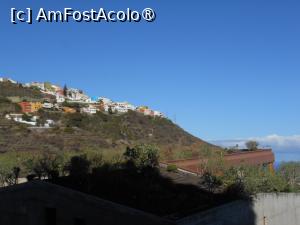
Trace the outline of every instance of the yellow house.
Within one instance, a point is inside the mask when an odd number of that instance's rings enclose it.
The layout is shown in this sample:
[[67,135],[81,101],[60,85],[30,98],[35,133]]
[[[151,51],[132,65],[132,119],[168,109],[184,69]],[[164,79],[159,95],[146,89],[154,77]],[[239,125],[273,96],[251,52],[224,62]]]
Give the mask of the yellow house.
[[36,112],[40,109],[42,108],[42,103],[40,102],[32,102],[30,103],[31,107],[31,111],[34,112]]

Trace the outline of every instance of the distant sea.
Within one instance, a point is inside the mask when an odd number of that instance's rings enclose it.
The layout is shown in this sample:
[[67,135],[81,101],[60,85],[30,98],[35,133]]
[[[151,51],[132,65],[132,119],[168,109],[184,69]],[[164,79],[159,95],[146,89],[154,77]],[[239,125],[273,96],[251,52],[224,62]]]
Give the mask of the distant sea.
[[300,153],[299,151],[295,152],[276,152],[275,150],[275,163],[274,165],[276,170],[279,167],[282,162],[299,161],[300,161]]

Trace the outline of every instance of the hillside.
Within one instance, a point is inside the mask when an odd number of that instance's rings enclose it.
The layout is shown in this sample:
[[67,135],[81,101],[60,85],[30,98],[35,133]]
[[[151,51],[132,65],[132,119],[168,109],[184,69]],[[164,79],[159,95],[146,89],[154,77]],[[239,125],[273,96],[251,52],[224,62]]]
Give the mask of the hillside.
[[40,100],[44,98],[46,96],[45,95],[41,93],[38,89],[26,87],[24,87],[20,84],[16,84],[9,82],[0,82],[0,97],[5,97],[16,101],[24,99],[31,100]]
[[[116,149],[121,150],[128,146],[132,146],[139,143],[149,143],[154,144],[160,147],[164,156],[169,159],[180,158],[188,158],[202,151],[209,149],[218,149],[217,147],[209,144],[191,135],[167,119],[163,118],[153,118],[149,116],[145,116],[135,112],[130,112],[119,115],[111,115],[99,112],[94,115],[87,115],[78,113],[72,114],[65,114],[58,112],[45,112],[41,111],[39,114],[41,119],[48,118],[55,120],[58,125],[51,129],[28,129],[26,125],[22,125],[11,122],[7,126],[8,120],[0,119],[0,152],[13,151],[35,151],[54,150],[75,151]],[[1,123],[6,125],[1,127]]]
[[[0,82],[0,152],[23,151],[43,151],[47,150],[66,151],[111,150],[123,150],[128,146],[133,146],[137,144],[144,143],[157,145],[162,151],[162,157],[168,159],[173,159],[190,158],[208,150],[218,150],[219,148],[203,141],[191,135],[169,120],[159,111],[153,110],[146,106],[137,107],[127,102],[115,102],[107,98],[99,97],[94,100],[79,89],[65,87],[65,90],[59,86],[52,84],[48,82],[23,84],[15,82],[5,81]],[[38,109],[32,106],[26,112],[17,103],[23,102],[27,103],[36,102],[40,104]],[[9,120],[4,117],[11,113],[22,113],[22,121],[14,119]],[[33,125],[27,125],[30,120],[31,122],[34,115],[37,119]],[[51,127],[44,125],[51,119]],[[44,107],[45,99],[48,105]],[[69,112],[65,112],[65,108],[68,108]]]
[[21,111],[20,106],[15,103],[13,103],[8,99],[4,97],[1,97],[0,95],[0,115],[3,115],[7,113],[16,113]]

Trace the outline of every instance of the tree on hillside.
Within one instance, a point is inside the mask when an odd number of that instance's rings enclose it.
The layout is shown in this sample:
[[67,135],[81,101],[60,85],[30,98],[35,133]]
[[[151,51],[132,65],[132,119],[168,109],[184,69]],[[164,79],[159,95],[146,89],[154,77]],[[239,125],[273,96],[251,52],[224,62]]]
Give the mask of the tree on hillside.
[[66,84],[65,84],[63,89],[63,93],[65,97],[67,97],[68,89]]
[[11,182],[7,182],[11,185],[13,185],[18,184],[18,180],[20,175],[21,169],[18,167],[13,167],[13,169],[12,169],[10,177],[9,178],[11,179],[7,179]]
[[81,156],[76,156],[72,157],[70,161],[68,167],[67,165],[67,169],[69,172],[70,176],[74,177],[75,178],[83,178],[88,174],[90,169],[91,163],[87,158],[87,155],[79,155]]
[[153,168],[159,165],[159,160],[158,162],[159,157],[158,148],[152,145],[140,144],[142,145],[138,145],[133,148],[129,148],[128,146],[124,154],[124,155],[127,160],[135,165],[138,169]]
[[111,106],[109,106],[108,110],[109,114],[113,114],[114,113]]
[[62,170],[63,170],[64,160],[63,156],[61,154],[46,152],[43,155],[28,159],[25,163],[25,166],[30,174],[31,175],[33,175],[39,179],[45,178],[49,178],[52,179],[57,178]]
[[250,141],[246,142],[246,145],[247,149],[253,151],[258,149],[259,143],[256,141]]

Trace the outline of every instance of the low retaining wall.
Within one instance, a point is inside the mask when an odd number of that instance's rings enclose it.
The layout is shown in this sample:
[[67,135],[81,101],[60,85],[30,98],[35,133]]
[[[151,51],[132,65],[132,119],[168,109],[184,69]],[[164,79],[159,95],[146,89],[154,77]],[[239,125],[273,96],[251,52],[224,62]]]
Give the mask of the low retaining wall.
[[203,212],[187,217],[177,221],[177,225],[300,225],[300,194],[292,193],[283,193],[277,194],[259,194],[251,201],[237,201]]

